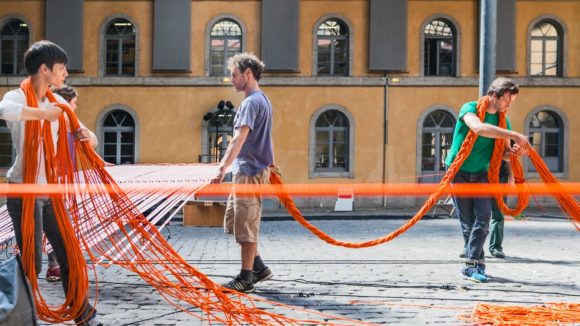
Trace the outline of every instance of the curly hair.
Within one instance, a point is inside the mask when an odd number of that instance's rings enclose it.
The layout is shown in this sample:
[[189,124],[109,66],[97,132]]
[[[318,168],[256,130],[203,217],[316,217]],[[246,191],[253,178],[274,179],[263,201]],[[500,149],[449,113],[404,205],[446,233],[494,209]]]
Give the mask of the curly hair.
[[498,98],[502,96],[507,92],[514,94],[519,94],[519,87],[516,83],[509,79],[503,77],[499,77],[492,82],[489,87],[487,94],[491,96],[491,95],[495,94]]
[[252,53],[239,53],[228,59],[228,68],[231,72],[236,66],[243,74],[247,68],[251,69],[253,75],[256,80],[259,81],[262,75],[265,65],[259,58]]

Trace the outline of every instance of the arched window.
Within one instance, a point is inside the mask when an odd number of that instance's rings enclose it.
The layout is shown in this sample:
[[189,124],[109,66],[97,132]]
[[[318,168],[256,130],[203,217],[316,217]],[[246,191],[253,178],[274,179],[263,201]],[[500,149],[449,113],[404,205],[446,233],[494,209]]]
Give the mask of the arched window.
[[349,76],[349,60],[350,34],[349,29],[346,23],[338,18],[333,18],[324,21],[318,26],[316,34],[317,68],[317,75],[336,76]]
[[424,76],[456,76],[456,34],[454,26],[448,21],[444,19],[435,19],[425,25],[424,32]]
[[[544,161],[552,172],[563,172],[564,131],[562,121],[558,114],[552,111],[544,110],[535,113],[531,118],[529,125],[529,141],[533,147],[542,157]],[[529,167],[529,172],[536,172],[535,167],[530,162]]]
[[130,164],[135,163],[135,147],[136,133],[135,122],[132,116],[127,111],[119,109],[115,109],[110,112],[104,117],[102,129],[103,133],[103,157],[105,161],[115,164]]
[[12,144],[11,135],[10,131],[6,125],[5,120],[0,120],[0,168],[7,168],[11,166],[13,162],[14,156],[14,150]]
[[129,20],[121,18],[116,18],[109,23],[105,29],[105,74],[113,76],[135,76],[136,62],[136,31],[134,26]]
[[421,173],[420,182],[429,183],[436,183],[440,181],[445,171],[445,160],[451,147],[456,119],[452,114],[445,110],[438,109],[429,113],[423,121],[421,131],[421,143],[420,147],[421,167]]
[[212,28],[210,33],[209,52],[210,61],[209,74],[211,76],[229,76],[230,73],[227,67],[227,60],[236,54],[242,52],[242,42],[243,38],[241,25],[232,19],[224,18],[215,23]]
[[315,163],[314,172],[349,172],[349,122],[347,117],[341,112],[337,110],[327,110],[320,115],[316,121],[315,126]]
[[1,27],[0,38],[1,72],[2,75],[23,75],[26,73],[23,61],[24,52],[26,51],[29,45],[29,29],[26,23],[18,19],[12,19]]
[[552,20],[546,19],[535,24],[531,32],[530,39],[530,74],[533,76],[563,76],[563,57],[562,34],[560,26]]
[[217,107],[204,115],[202,124],[204,134],[203,136],[204,144],[202,144],[202,153],[199,158],[199,162],[206,163],[219,163],[223,157],[233,136],[233,122],[236,112],[233,105],[230,101],[220,101]]

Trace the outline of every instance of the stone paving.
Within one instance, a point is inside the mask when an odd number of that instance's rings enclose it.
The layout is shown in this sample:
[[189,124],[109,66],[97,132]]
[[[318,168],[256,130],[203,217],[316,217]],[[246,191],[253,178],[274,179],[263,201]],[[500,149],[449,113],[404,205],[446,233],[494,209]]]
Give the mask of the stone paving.
[[[458,220],[448,218],[423,220],[410,230],[389,243],[366,249],[349,249],[331,246],[318,239],[294,221],[263,221],[259,251],[276,276],[272,280],[258,284],[254,296],[322,312],[379,324],[431,324],[452,325],[463,324],[456,316],[470,311],[477,302],[484,302],[511,305],[535,305],[550,302],[580,302],[580,234],[568,220],[533,218],[523,221],[507,221],[504,244],[507,259],[489,258],[487,264],[488,273],[493,277],[488,283],[475,283],[462,279],[459,273],[463,261],[457,257],[463,247]],[[98,309],[101,321],[106,325],[204,325],[198,319],[178,310],[168,303],[152,288],[131,273],[114,266],[109,268],[98,268],[99,284]],[[238,245],[218,227],[191,227],[171,226],[169,241],[187,261],[218,282],[224,282],[237,273],[240,267]],[[379,237],[395,229],[406,221],[397,219],[364,220],[357,216],[356,220],[321,220],[312,222],[337,239],[358,242]],[[63,295],[59,284],[50,284],[41,279],[41,286],[48,299],[56,302]],[[289,315],[303,317],[297,313],[284,311]]]

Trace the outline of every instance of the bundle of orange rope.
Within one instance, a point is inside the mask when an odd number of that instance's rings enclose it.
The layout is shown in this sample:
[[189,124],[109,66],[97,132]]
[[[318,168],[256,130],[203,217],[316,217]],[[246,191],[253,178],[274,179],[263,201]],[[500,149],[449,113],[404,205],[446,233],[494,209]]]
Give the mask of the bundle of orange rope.
[[[34,259],[34,194],[23,195],[23,215],[22,232],[24,241],[21,250],[24,268],[33,290],[39,318],[48,322],[65,322],[80,316],[83,300],[87,294],[88,286],[87,266],[82,251],[87,253],[94,264],[105,259],[136,273],[146,282],[156,288],[166,300],[179,309],[210,323],[266,325],[311,324],[332,324],[335,320],[357,325],[362,322],[311,311],[306,311],[327,321],[295,319],[256,307],[257,302],[286,309],[305,311],[299,308],[248,296],[242,293],[230,292],[214,282],[194,267],[188,264],[169,244],[158,231],[139,211],[104,168],[103,162],[88,143],[75,141],[76,167],[70,155],[67,133],[67,119],[72,131],[79,129],[80,124],[74,113],[67,105],[59,104],[64,113],[59,120],[59,132],[56,152],[53,145],[50,122],[42,124],[38,121],[26,122],[25,183],[35,184],[40,158],[44,159],[48,184],[60,185],[63,189],[61,194],[51,193],[50,198],[53,204],[60,232],[64,238],[69,267],[70,282],[64,304],[52,307],[44,300],[37,283]],[[29,78],[20,83],[30,107],[38,107]],[[82,182],[89,192],[69,191]],[[57,102],[50,90],[46,95],[50,102]],[[191,306],[197,307],[199,312],[190,310]],[[42,148],[44,155],[39,155]]]
[[511,325],[525,325],[529,326],[552,325],[558,325],[566,323],[580,323],[580,304],[576,303],[550,303],[539,306],[526,307],[524,306],[506,306],[486,304],[481,303],[477,305],[472,313],[459,315],[458,318],[463,321],[476,324]]

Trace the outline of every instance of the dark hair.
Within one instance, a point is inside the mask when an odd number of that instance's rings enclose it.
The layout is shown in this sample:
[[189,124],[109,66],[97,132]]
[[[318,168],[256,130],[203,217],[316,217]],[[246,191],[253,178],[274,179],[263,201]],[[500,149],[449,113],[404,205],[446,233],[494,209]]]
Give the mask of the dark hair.
[[64,85],[60,88],[56,88],[52,89],[53,92],[63,97],[66,101],[70,103],[72,99],[73,99],[78,96],[78,94],[74,88],[70,86],[66,85]]
[[50,41],[43,40],[33,43],[24,54],[24,64],[29,75],[35,75],[38,71],[41,65],[45,64],[51,71],[55,63],[67,64],[68,60],[66,52],[58,45]]
[[244,73],[247,68],[251,69],[253,75],[256,80],[259,81],[263,72],[265,65],[258,57],[251,53],[240,53],[228,59],[228,67],[231,71],[235,67],[239,68],[240,72]]
[[516,83],[509,79],[503,77],[499,77],[492,82],[489,87],[487,94],[491,96],[495,94],[498,97],[502,97],[507,91],[511,94],[519,94],[519,87]]

